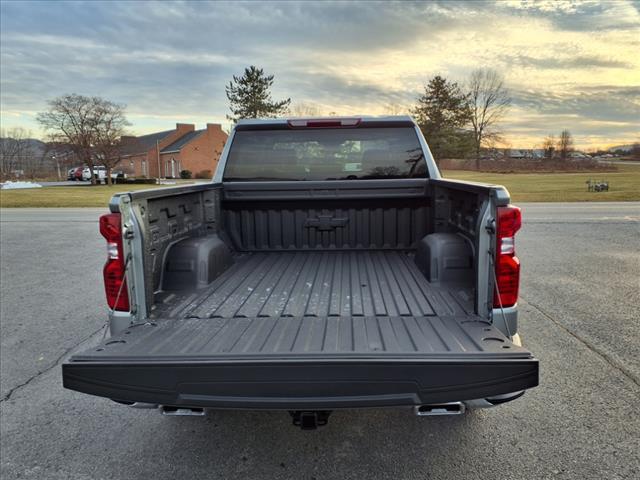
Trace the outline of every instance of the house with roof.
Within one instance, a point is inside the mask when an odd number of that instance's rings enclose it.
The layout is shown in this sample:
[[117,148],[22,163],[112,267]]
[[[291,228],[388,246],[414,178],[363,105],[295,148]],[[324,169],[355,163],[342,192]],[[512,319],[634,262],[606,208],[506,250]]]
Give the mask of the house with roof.
[[227,138],[227,134],[222,129],[220,124],[207,124],[205,129],[197,130],[193,124],[177,123],[175,129],[135,137],[131,136],[123,136],[122,141],[120,167],[132,176],[145,177],[179,178],[181,170],[190,170],[194,176],[199,173],[209,171],[209,175],[214,171]]

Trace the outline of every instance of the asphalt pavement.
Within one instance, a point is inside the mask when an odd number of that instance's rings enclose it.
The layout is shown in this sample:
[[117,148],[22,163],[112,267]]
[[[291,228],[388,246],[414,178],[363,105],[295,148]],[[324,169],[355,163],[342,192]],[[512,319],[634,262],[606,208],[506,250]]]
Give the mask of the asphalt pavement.
[[640,477],[640,419],[637,414],[640,392],[640,203],[579,203],[570,204],[523,204],[524,226],[516,241],[523,268],[520,309],[520,330],[526,345],[541,360],[541,385],[513,403],[456,417],[414,417],[408,410],[335,411],[326,427],[309,433],[292,427],[287,413],[218,411],[203,417],[163,417],[156,412],[135,410],[61,388],[61,360],[100,341],[106,316],[101,279],[106,246],[97,232],[97,218],[104,209],[25,209],[0,211],[0,476],[4,478],[102,479],[237,478],[354,478],[611,479]]

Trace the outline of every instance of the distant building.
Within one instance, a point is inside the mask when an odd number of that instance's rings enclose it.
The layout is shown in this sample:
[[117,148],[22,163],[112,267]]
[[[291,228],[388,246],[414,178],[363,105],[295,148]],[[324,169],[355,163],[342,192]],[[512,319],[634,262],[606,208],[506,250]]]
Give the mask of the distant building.
[[545,158],[545,150],[543,149],[532,149],[530,150],[529,151],[529,158],[535,159],[536,160],[540,160]]
[[521,160],[540,160],[544,158],[544,150],[540,149],[505,149],[503,155],[506,158]]
[[517,149],[510,149],[508,153],[508,157],[514,159],[522,159],[526,157],[525,153],[521,150]]
[[568,153],[568,157],[574,159],[588,159],[591,157],[581,152],[575,151]]
[[141,177],[150,177],[179,178],[181,170],[189,170],[194,175],[205,170],[214,171],[227,138],[227,134],[222,129],[220,124],[207,124],[205,129],[197,130],[193,124],[177,123],[175,129],[150,134],[136,137],[128,136],[122,138],[122,160],[119,166],[131,175]]
[[612,153],[620,152],[625,153],[629,153],[633,150],[634,146],[634,144],[630,144],[626,145],[620,145],[614,146],[609,148],[608,151]]

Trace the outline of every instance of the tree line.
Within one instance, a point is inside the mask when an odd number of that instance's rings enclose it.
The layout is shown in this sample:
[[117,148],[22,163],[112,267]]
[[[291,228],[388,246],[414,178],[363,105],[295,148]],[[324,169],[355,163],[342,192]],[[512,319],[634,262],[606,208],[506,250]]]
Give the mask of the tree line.
[[551,159],[558,157],[562,160],[566,160],[569,155],[573,150],[573,144],[574,146],[573,138],[569,130],[564,129],[560,134],[557,140],[553,134],[546,137],[543,142],[542,147],[544,154],[544,158]]
[[[426,138],[436,161],[446,158],[466,158],[473,156],[479,170],[482,148],[496,146],[501,140],[500,125],[511,105],[512,99],[501,75],[493,69],[476,69],[461,85],[438,74],[429,79],[413,107],[409,109]],[[37,115],[36,120],[48,136],[47,152],[55,158],[56,150],[60,152],[59,158],[72,156],[75,161],[87,165],[93,170],[96,165],[103,165],[108,169],[107,182],[111,182],[110,172],[122,159],[122,137],[127,134],[127,128],[130,124],[125,115],[126,106],[95,96],[68,94],[49,100],[47,109]],[[230,113],[227,118],[234,123],[243,118],[272,118],[289,114],[297,116],[320,116],[321,110],[314,105],[302,103],[292,106],[291,99],[273,100],[271,93],[275,76],[266,74],[263,69],[252,65],[244,69],[243,75],[234,76],[225,87]],[[559,157],[564,160],[573,147],[573,140],[568,130],[564,130],[559,137],[549,136],[543,142],[543,150],[548,158]],[[6,159],[19,157],[20,142],[3,142],[1,155],[3,176],[7,174],[13,164]],[[390,114],[402,113],[403,108],[396,105],[387,105]],[[330,117],[336,112],[329,112]]]
[[[487,143],[499,140],[499,132],[496,127],[503,118],[511,103],[511,98],[502,78],[496,71],[488,69],[478,69],[471,74],[465,89],[439,75],[432,78],[425,87],[424,93],[417,98],[417,105],[410,110],[428,141],[435,159],[459,156],[466,156],[469,151],[474,151],[478,169],[479,167],[481,147]],[[226,94],[230,104],[231,115],[226,117],[235,123],[239,118],[254,118],[275,117],[289,113],[291,98],[273,102],[270,92],[274,79],[274,75],[266,75],[263,70],[254,66],[247,67],[242,76],[233,76],[233,80],[226,86]],[[295,107],[293,113],[303,115],[320,113],[311,106],[302,104]]]
[[503,79],[494,69],[479,69],[472,72],[466,84],[462,86],[439,75],[434,76],[425,86],[424,93],[418,97],[416,106],[411,111],[428,142],[436,161],[445,158],[465,158],[473,151],[476,161],[476,167],[480,169],[481,147],[491,145],[501,140],[501,135],[498,126],[510,107],[512,101]]
[[21,127],[18,127],[7,130],[4,129],[0,130],[0,174],[2,178],[10,178],[12,173],[16,171],[20,171],[27,177],[32,178],[34,173],[39,170],[43,160],[43,150],[38,148],[31,140],[31,136],[30,132]]

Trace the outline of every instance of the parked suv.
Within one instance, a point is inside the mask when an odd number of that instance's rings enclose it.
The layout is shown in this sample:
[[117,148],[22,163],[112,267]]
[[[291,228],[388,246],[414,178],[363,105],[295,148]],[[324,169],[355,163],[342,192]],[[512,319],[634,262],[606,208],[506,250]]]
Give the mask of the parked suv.
[[[104,181],[107,177],[107,168],[104,166],[93,166],[93,174],[97,181]],[[91,170],[89,167],[85,167],[82,172],[82,180],[91,180]],[[111,175],[111,179],[122,178],[126,178],[126,175],[121,171],[116,172],[112,170]]]
[[[97,180],[101,180],[106,179],[106,167],[102,166],[93,166],[93,175]],[[82,179],[86,181],[91,180],[92,173],[90,167],[85,167],[82,172]]]

